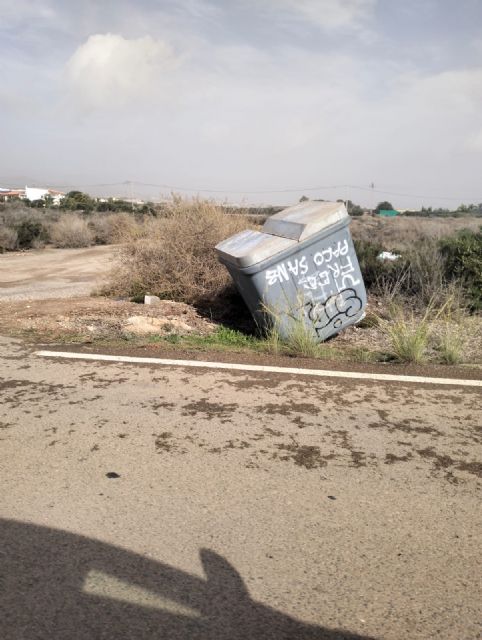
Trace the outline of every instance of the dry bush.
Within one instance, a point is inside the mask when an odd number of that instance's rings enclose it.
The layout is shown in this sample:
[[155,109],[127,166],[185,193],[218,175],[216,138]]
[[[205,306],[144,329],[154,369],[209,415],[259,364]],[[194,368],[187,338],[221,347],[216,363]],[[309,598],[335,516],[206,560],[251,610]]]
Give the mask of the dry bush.
[[95,244],[118,244],[130,240],[134,237],[142,224],[134,215],[122,212],[122,213],[107,214],[100,213],[94,214],[89,217],[89,226],[93,233]]
[[0,253],[4,251],[9,251],[13,250],[17,248],[18,239],[18,235],[15,229],[9,228],[10,227],[0,226]]
[[54,246],[61,248],[74,248],[87,247],[93,244],[94,239],[94,235],[89,226],[88,222],[79,216],[74,214],[65,214],[60,217],[58,221],[52,224],[50,228],[50,239]]
[[108,290],[112,294],[135,297],[148,293],[165,298],[191,303],[213,298],[231,282],[227,270],[218,262],[214,247],[218,242],[246,228],[247,222],[244,217],[225,214],[221,208],[212,202],[198,199],[186,200],[175,198],[171,204],[163,210],[163,218],[146,218],[141,226],[135,227],[133,237],[120,249],[116,267],[113,272]]

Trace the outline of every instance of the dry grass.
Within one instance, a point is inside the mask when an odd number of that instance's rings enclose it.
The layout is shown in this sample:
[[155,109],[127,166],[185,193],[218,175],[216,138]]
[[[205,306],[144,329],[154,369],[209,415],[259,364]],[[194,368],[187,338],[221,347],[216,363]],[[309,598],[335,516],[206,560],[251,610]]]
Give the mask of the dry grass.
[[438,348],[441,361],[445,364],[455,365],[464,362],[464,352],[466,344],[466,338],[460,331],[460,327],[446,323],[439,337]]
[[283,349],[283,342],[280,333],[279,328],[274,324],[264,332],[264,344],[267,352],[275,355],[279,355]]
[[437,240],[443,237],[453,235],[459,230],[466,229],[477,232],[482,224],[482,219],[478,217],[443,218],[439,217],[408,217],[400,216],[392,218],[382,218],[368,215],[353,218],[350,227],[353,238],[382,244],[386,250],[399,249],[409,249],[423,237]]
[[225,214],[221,208],[212,202],[198,199],[186,200],[176,198],[166,210],[163,218],[145,219],[142,224],[128,231],[129,237],[126,243],[120,250],[116,267],[112,274],[108,291],[113,294],[134,297],[148,293],[173,300],[194,303],[217,296],[231,281],[225,268],[219,264],[214,248],[218,242],[246,228],[248,223],[244,217]]
[[463,304],[456,290],[449,290],[446,299],[434,324],[432,332],[435,351],[442,363],[451,365],[460,364],[469,359],[469,350],[473,350],[475,357],[481,346],[480,339],[480,322],[476,316],[470,316]]
[[417,317],[413,312],[407,313],[401,305],[393,304],[389,310],[389,315],[388,319],[379,317],[379,326],[381,330],[388,339],[390,346],[390,355],[399,361],[420,364],[426,360],[430,337],[432,308],[428,307],[423,317]]
[[463,305],[460,294],[455,287],[449,287],[438,296],[431,299],[422,314],[407,310],[407,306],[403,301],[391,305],[384,316],[376,316],[379,329],[388,341],[388,353],[398,361],[420,363],[430,360],[453,365],[469,361],[477,362],[482,351],[482,324],[479,316],[469,314]]
[[306,325],[304,318],[303,318],[293,323],[285,340],[285,347],[288,354],[293,356],[315,358],[320,355],[320,347],[318,339],[311,328]]

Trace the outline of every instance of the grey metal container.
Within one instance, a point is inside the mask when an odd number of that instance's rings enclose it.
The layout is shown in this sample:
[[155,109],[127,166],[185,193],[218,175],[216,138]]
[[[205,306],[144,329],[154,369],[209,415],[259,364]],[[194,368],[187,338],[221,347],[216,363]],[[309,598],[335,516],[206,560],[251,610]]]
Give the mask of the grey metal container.
[[284,338],[302,324],[321,342],[347,326],[356,323],[363,317],[366,304],[366,292],[348,226],[350,219],[343,203],[314,202],[309,201],[288,208],[268,218],[261,232],[248,230],[237,234],[220,243],[216,247],[219,259],[227,268],[247,305],[258,323],[265,327],[275,324]]

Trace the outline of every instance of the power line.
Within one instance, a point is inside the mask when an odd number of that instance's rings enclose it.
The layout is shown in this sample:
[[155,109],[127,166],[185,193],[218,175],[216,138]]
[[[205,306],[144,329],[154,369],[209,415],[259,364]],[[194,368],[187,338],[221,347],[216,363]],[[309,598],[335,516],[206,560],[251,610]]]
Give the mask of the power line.
[[430,194],[418,194],[378,189],[371,186],[365,186],[348,184],[326,185],[295,187],[280,189],[264,189],[252,190],[244,189],[238,190],[234,189],[204,188],[199,188],[168,184],[164,183],[151,183],[126,180],[121,182],[85,184],[61,184],[53,183],[56,187],[66,189],[95,188],[101,188],[127,186],[131,187],[136,186],[160,189],[164,189],[176,192],[231,194],[239,195],[243,194],[252,195],[315,192],[319,191],[348,189],[380,194],[383,195],[409,198],[430,199],[434,199],[463,202],[466,201],[482,201],[482,196],[473,197],[445,196]]

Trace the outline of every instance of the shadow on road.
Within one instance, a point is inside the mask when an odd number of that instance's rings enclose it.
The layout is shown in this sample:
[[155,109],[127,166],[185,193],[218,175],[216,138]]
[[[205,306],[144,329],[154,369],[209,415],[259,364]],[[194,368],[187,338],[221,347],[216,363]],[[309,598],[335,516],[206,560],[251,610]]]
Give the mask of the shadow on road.
[[206,580],[115,546],[62,531],[14,521],[0,520],[0,639],[5,640],[101,640],[148,640],[155,639],[192,640],[255,640],[259,639],[288,640],[370,640],[347,632],[308,625],[251,599],[242,578],[224,558],[209,550],[201,550],[201,558]]

